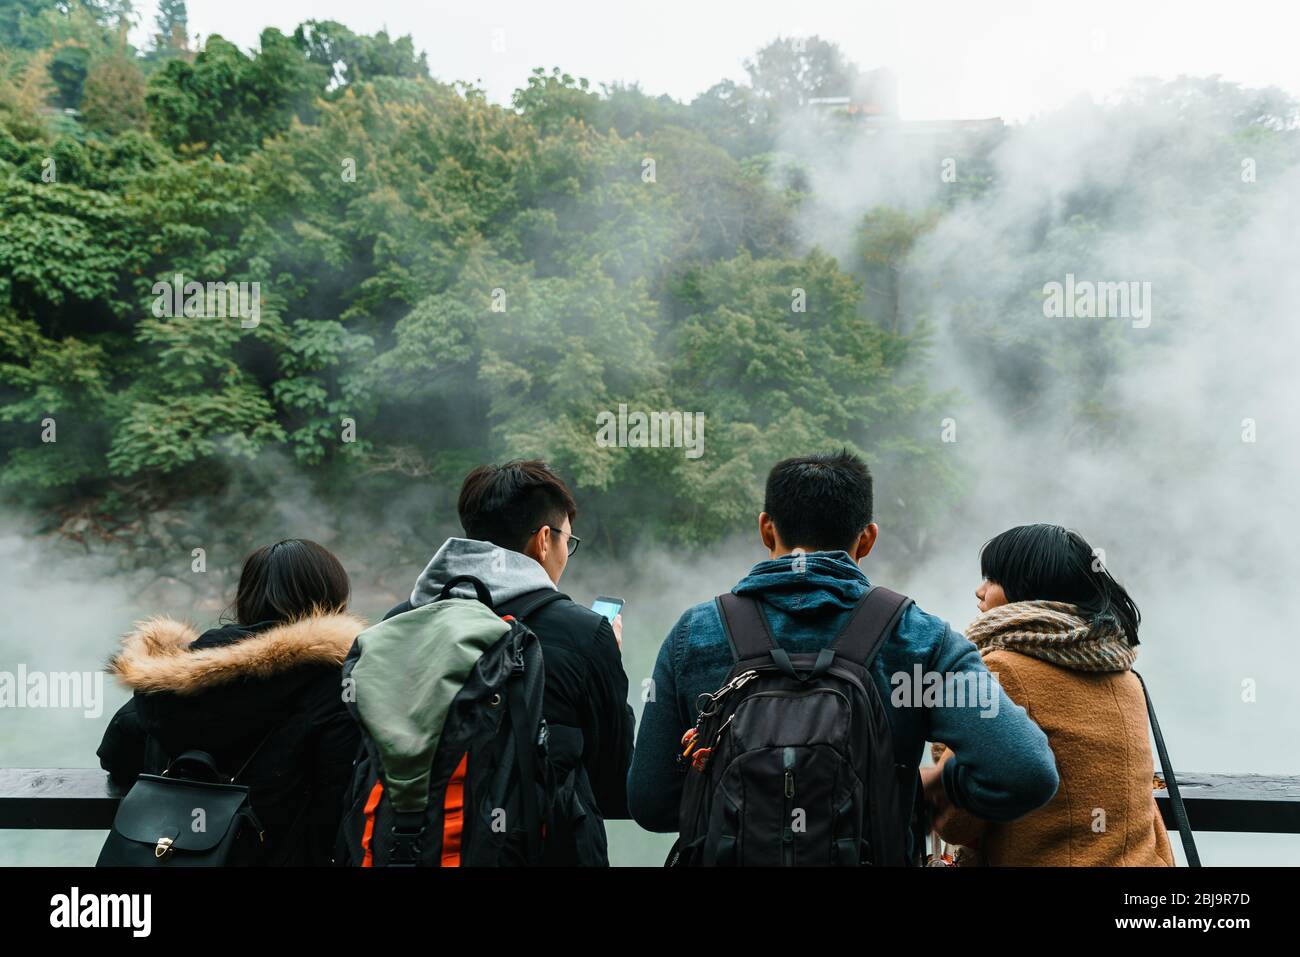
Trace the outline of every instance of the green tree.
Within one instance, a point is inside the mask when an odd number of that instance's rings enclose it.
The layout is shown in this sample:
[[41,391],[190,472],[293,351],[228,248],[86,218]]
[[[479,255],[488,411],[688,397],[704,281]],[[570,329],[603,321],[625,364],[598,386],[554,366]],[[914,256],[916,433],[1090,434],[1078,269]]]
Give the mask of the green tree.
[[185,0],[159,0],[155,20],[155,33],[153,37],[153,52],[165,57],[179,55],[188,51],[188,13]]
[[904,275],[909,258],[918,240],[936,225],[936,216],[930,213],[914,214],[886,207],[876,207],[864,217],[859,235],[858,253],[868,294],[868,309],[873,318],[896,334],[904,331],[905,317],[908,312],[904,300]]
[[372,36],[358,35],[336,21],[312,21],[301,24],[294,32],[294,41],[305,54],[308,61],[330,69],[331,82],[341,85],[375,79],[381,76],[415,78],[428,78],[427,58],[423,52],[417,52],[409,35],[392,40],[384,30]]
[[176,151],[193,151],[237,159],[258,148],[266,137],[286,130],[294,117],[307,118],[313,114],[316,98],[324,93],[329,74],[328,68],[305,61],[294,41],[273,28],[262,32],[259,50],[250,56],[219,36],[211,35],[192,63],[182,59],[172,59],[151,78],[146,100],[153,135]]
[[81,102],[81,111],[87,127],[112,135],[131,129],[143,130],[147,124],[145,104],[145,82],[143,74],[135,60],[123,52],[94,61],[87,75]]
[[918,419],[933,413],[935,398],[915,372],[926,342],[923,334],[902,337],[859,316],[860,285],[823,252],[813,252],[804,258],[755,259],[747,253],[686,272],[676,293],[687,315],[676,332],[671,373],[675,400],[709,415],[709,461],[716,463],[717,475],[679,465],[695,492],[690,513],[675,515],[668,524],[703,542],[719,536],[756,509],[763,470],[777,459],[809,449],[845,445],[871,451],[869,457],[912,481],[927,474],[943,476],[938,492],[951,476],[932,448],[916,441]]
[[858,76],[858,68],[844,57],[837,45],[816,36],[808,37],[781,37],[764,47],[744,63],[754,94],[776,115],[785,114],[805,105],[812,97],[850,96]]

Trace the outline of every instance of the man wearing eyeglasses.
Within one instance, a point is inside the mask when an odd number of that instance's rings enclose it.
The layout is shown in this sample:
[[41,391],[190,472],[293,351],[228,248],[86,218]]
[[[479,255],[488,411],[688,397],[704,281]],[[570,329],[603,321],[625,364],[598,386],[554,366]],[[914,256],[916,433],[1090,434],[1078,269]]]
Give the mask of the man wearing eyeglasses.
[[[497,613],[522,619],[539,638],[545,665],[544,715],[549,729],[549,753],[563,791],[571,791],[590,823],[565,848],[557,841],[548,842],[547,864],[608,864],[603,819],[628,819],[626,781],[633,748],[634,714],[628,703],[628,681],[621,659],[621,614],[611,623],[606,617],[561,595],[556,587],[581,539],[572,532],[578,508],[564,482],[541,460],[478,466],[466,476],[458,499],[458,513],[466,538],[448,538],[418,577],[409,599],[389,611],[387,618],[435,600],[446,582],[459,575],[471,575],[486,585]],[[471,585],[459,585],[451,592],[458,597],[476,597]]]

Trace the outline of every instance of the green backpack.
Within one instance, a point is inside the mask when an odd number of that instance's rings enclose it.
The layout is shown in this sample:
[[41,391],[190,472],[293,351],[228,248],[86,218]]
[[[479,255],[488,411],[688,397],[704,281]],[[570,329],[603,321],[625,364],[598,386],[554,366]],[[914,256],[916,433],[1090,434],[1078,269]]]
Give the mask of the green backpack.
[[[487,588],[472,576],[459,576],[446,583],[437,599],[384,621],[360,633],[343,667],[344,701],[361,728],[362,748],[355,766],[335,862],[358,866],[521,866],[541,863],[544,847],[545,816],[555,797],[547,756],[547,729],[542,715],[544,666],[537,636],[516,618],[495,613]],[[478,600],[451,597],[451,590],[460,583],[472,584]]]

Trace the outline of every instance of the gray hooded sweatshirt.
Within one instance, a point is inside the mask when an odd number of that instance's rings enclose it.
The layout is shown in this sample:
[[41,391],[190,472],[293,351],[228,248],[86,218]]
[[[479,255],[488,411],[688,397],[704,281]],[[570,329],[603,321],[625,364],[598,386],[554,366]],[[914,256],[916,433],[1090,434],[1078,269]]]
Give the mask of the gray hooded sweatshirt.
[[[436,599],[445,583],[456,576],[467,575],[475,577],[488,588],[494,607],[524,594],[555,587],[545,570],[537,561],[523,554],[482,541],[454,537],[448,539],[437,551],[418,578],[410,596],[412,606],[418,607]],[[453,596],[472,599],[476,597],[472,586],[462,583],[452,590]]]

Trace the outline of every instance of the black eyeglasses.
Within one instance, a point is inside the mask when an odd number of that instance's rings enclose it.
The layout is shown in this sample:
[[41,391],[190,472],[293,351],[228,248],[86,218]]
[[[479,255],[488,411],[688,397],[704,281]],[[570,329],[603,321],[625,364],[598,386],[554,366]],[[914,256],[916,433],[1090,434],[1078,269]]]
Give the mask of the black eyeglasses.
[[560,529],[549,525],[545,525],[533,530],[530,534],[534,534],[542,528],[548,528],[557,535],[567,535],[567,555],[571,557],[577,550],[582,540],[570,532],[567,533]]

